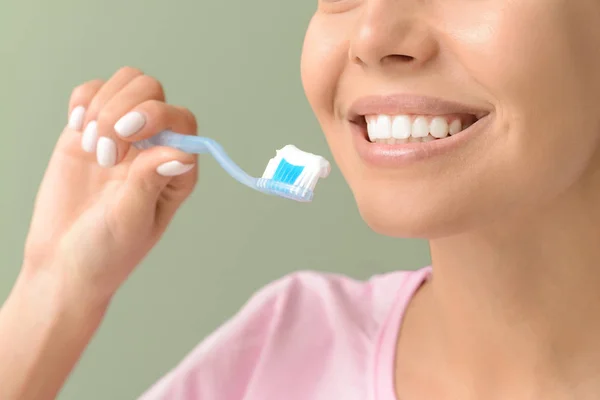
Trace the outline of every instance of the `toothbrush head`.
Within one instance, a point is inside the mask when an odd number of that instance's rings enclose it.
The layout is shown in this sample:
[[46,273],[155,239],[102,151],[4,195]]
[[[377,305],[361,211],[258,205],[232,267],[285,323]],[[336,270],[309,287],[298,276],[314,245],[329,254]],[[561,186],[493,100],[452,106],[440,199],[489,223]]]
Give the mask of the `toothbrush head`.
[[292,145],[288,145],[276,152],[276,156],[270,160],[261,179],[258,180],[258,185],[262,191],[282,197],[302,202],[309,202],[313,200],[315,186],[320,178],[326,178],[329,174],[331,170],[330,163],[322,157],[314,154],[305,152]]

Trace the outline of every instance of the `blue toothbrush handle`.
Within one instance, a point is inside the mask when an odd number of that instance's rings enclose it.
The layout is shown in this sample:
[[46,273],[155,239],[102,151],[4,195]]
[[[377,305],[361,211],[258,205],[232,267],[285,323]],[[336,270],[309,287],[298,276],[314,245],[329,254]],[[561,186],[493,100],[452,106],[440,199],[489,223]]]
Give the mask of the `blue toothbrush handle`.
[[304,202],[312,201],[313,193],[310,189],[282,182],[277,180],[253,177],[248,174],[233,161],[227,154],[220,144],[210,138],[191,135],[186,135],[166,130],[150,138],[139,141],[133,143],[133,146],[141,150],[150,148],[156,146],[164,146],[174,148],[187,153],[196,154],[201,154],[210,153],[219,164],[229,175],[240,183],[258,191],[269,194]]
[[137,149],[146,149],[157,146],[164,146],[174,148],[187,153],[194,154],[203,154],[209,152],[209,142],[213,140],[208,138],[182,134],[166,130],[166,131],[161,132],[152,137],[132,143]]
[[250,187],[255,188],[259,179],[249,175],[234,162],[227,154],[221,145],[211,138],[188,135],[178,133],[166,130],[150,138],[132,143],[137,149],[146,149],[156,146],[164,146],[174,148],[187,153],[194,154],[201,154],[210,153],[226,172],[239,182]]

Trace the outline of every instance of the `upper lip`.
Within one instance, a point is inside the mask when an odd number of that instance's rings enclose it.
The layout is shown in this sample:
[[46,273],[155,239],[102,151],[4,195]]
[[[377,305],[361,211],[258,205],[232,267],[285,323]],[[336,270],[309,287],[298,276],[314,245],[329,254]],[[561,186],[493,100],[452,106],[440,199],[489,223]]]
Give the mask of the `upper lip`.
[[479,107],[452,101],[445,100],[438,98],[423,96],[396,94],[397,95],[375,96],[362,97],[352,104],[348,112],[348,120],[355,122],[362,119],[366,115],[402,115],[406,114],[429,115],[466,114],[474,115],[479,120],[491,112]]

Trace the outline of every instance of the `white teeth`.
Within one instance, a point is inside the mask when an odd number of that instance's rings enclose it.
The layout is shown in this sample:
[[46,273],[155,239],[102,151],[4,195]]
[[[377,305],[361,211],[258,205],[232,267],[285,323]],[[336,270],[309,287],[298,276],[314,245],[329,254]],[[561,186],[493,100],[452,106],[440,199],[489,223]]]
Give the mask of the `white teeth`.
[[410,117],[405,115],[401,116],[397,116],[393,118],[392,127],[392,137],[396,139],[408,139],[411,135],[411,121]]
[[436,117],[431,120],[431,122],[429,127],[429,131],[434,138],[443,138],[447,136],[449,127],[447,122],[445,118],[440,117]]
[[368,127],[369,138],[371,141],[379,139],[384,139],[391,138],[391,117],[384,115],[377,116],[371,116],[366,118],[367,123]]
[[450,135],[454,135],[471,125],[467,122],[464,126],[460,119],[456,118],[451,120],[446,117],[439,116],[435,117],[400,115],[395,116],[381,115],[369,115],[365,117],[367,124],[368,139],[372,142],[393,144],[398,143],[429,141],[437,139],[442,139]]
[[377,119],[377,130],[379,134],[379,138],[383,139],[390,138],[391,136],[392,125],[392,121],[391,117],[384,115],[380,115]]
[[421,116],[415,118],[414,123],[413,121],[411,136],[412,136],[416,138],[426,137],[429,133],[429,124],[426,118]]
[[452,135],[453,135],[461,131],[462,129],[462,124],[460,120],[458,119],[456,119],[450,124],[449,129],[449,134]]

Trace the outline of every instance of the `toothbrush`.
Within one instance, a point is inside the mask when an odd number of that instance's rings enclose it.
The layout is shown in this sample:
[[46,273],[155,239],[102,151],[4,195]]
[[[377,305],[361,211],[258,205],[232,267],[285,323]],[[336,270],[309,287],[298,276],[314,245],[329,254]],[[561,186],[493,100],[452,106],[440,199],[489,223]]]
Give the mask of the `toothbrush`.
[[227,173],[239,182],[260,192],[302,202],[308,202],[312,201],[316,184],[320,178],[325,178],[329,175],[331,167],[329,162],[320,156],[302,151],[292,145],[288,145],[281,149],[276,151],[276,156],[270,160],[261,178],[251,176],[238,166],[227,154],[221,145],[211,138],[187,135],[166,130],[150,138],[132,143],[135,147],[141,150],[156,146],[165,146],[174,148],[187,153],[198,154],[210,153]]

